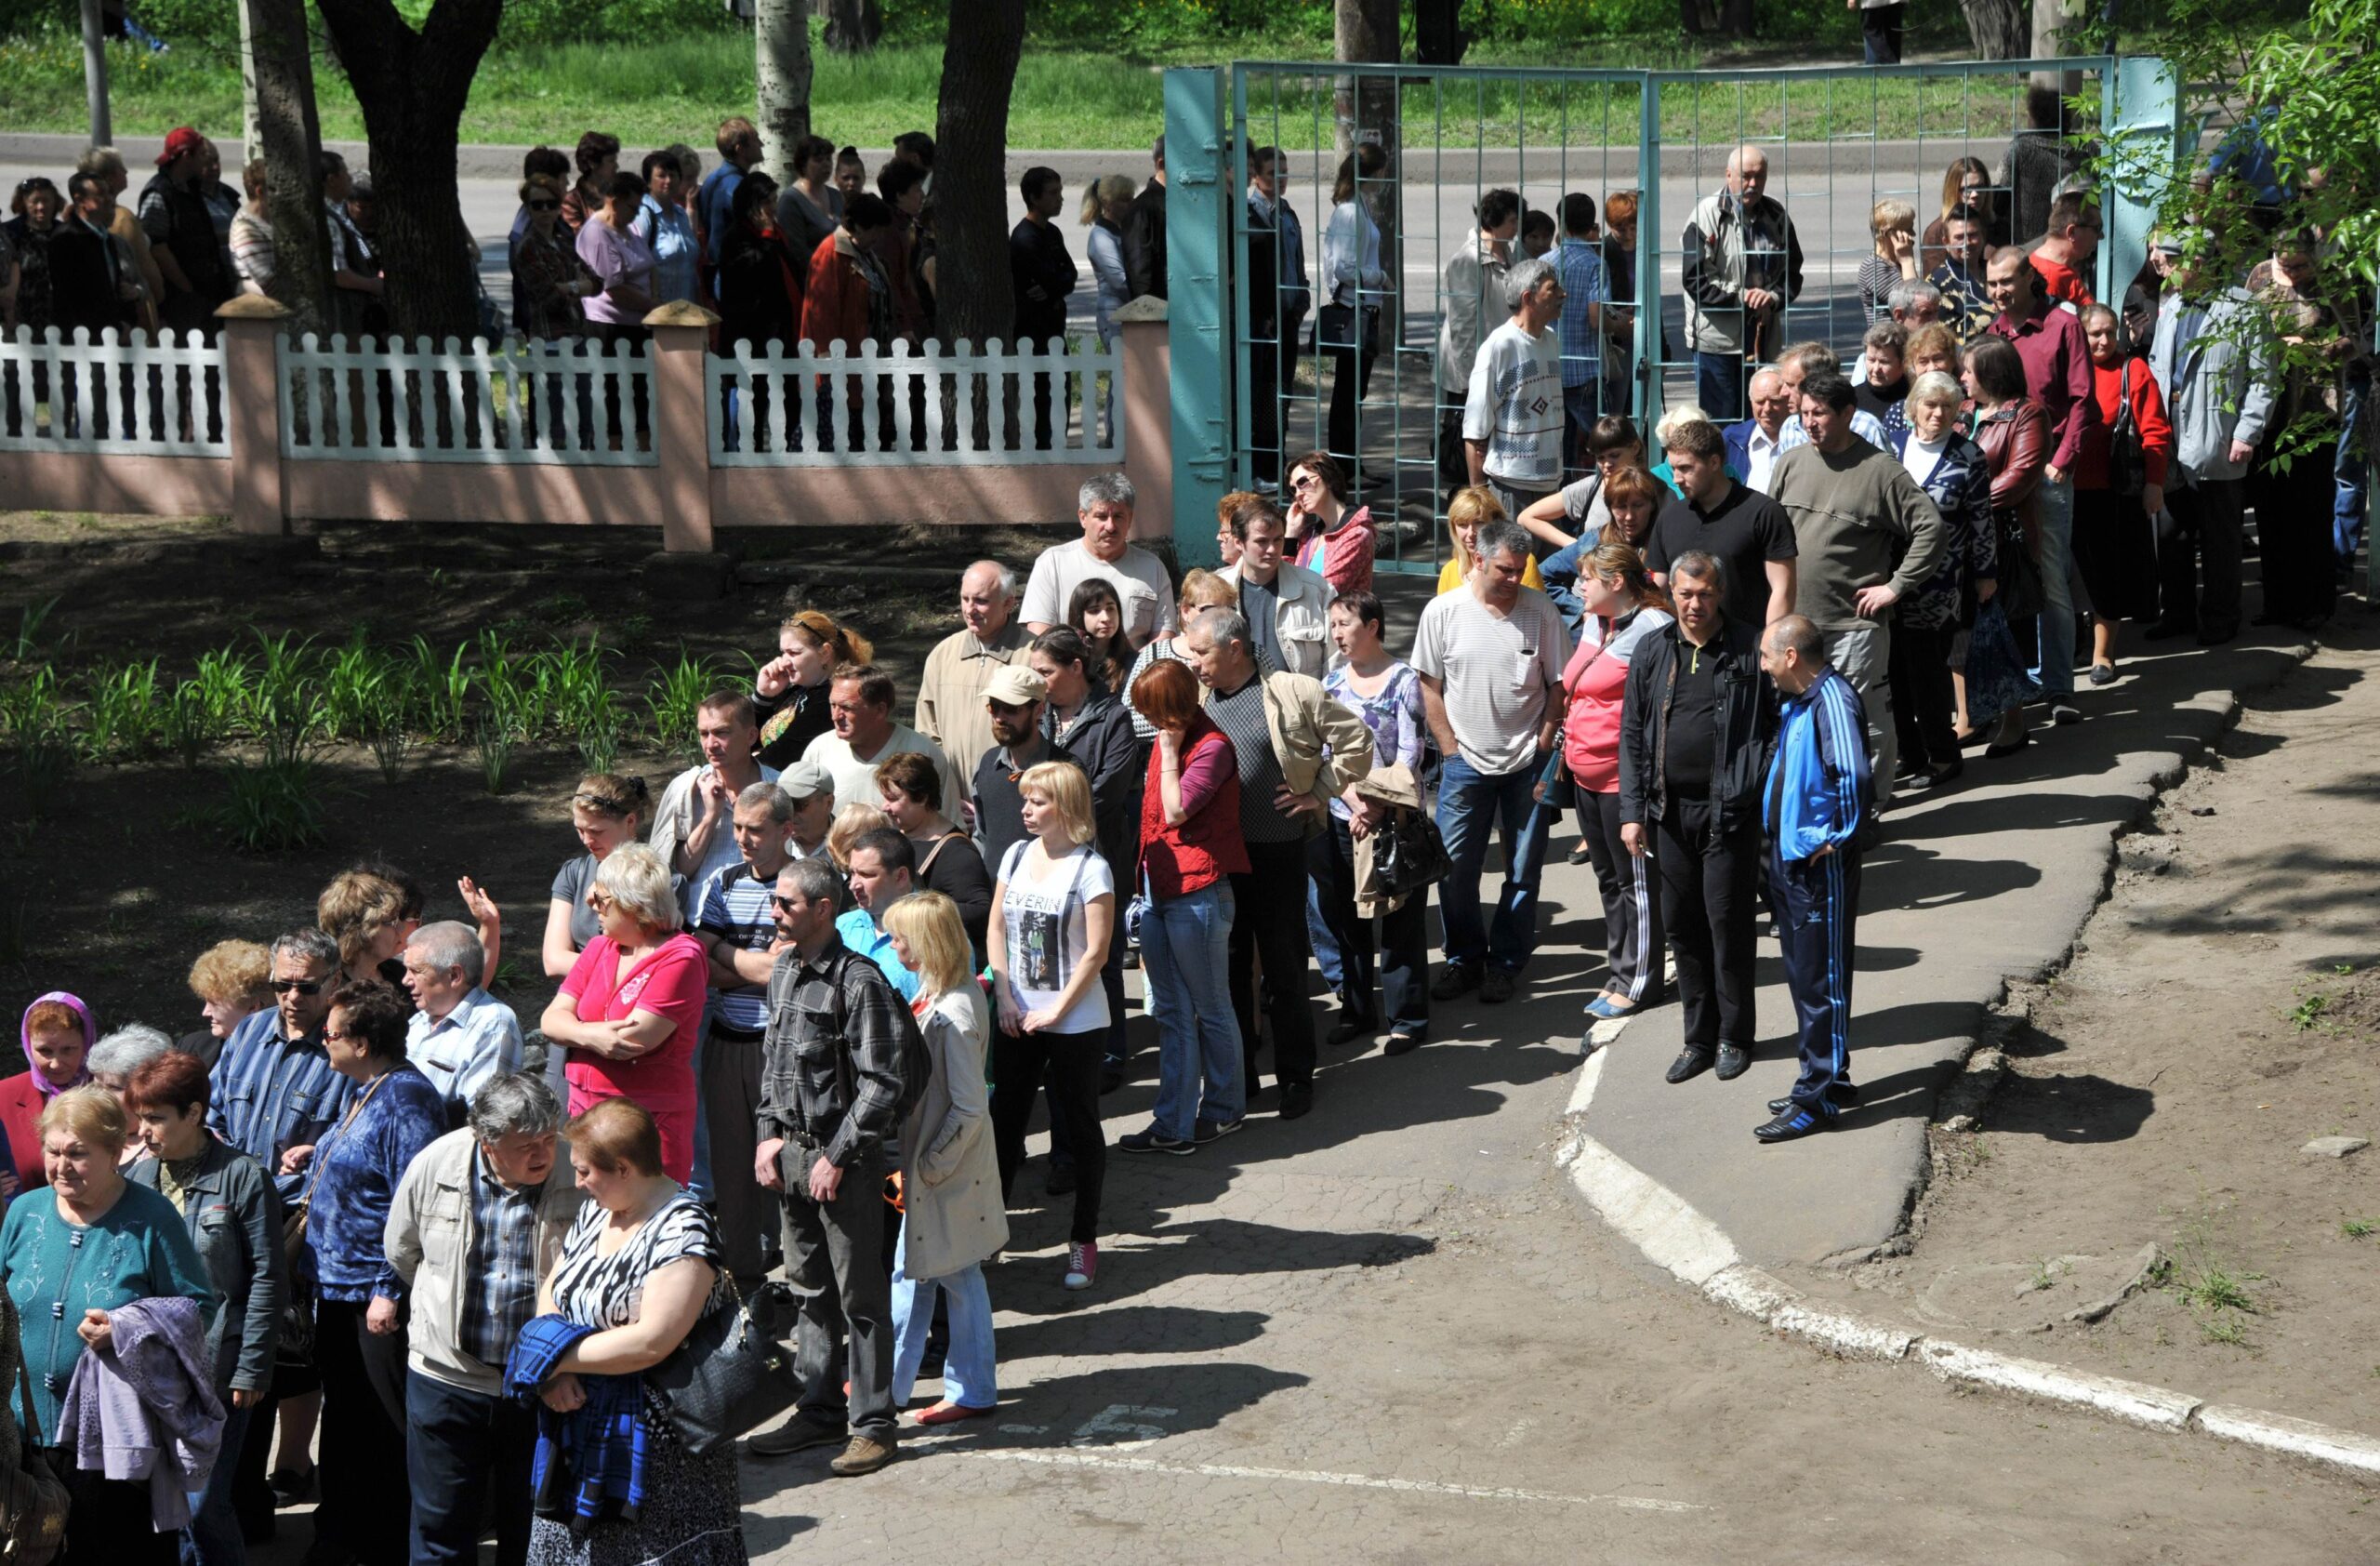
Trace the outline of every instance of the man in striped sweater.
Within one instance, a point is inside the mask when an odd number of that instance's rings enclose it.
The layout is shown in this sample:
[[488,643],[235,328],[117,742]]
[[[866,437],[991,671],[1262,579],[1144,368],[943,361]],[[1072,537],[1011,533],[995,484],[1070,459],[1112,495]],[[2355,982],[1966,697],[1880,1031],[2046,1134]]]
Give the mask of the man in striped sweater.
[[1752,1133],[1763,1145],[1787,1141],[1830,1128],[1842,1108],[1858,1099],[1846,1067],[1859,883],[1858,832],[1867,816],[1871,782],[1860,697],[1849,681],[1829,665],[1824,637],[1811,619],[1794,614],[1770,625],[1761,645],[1761,665],[1781,696],[1778,731],[1764,791],[1763,823],[1771,843],[1768,876],[1789,988],[1796,1012],[1801,1070],[1790,1095],[1768,1104],[1773,1117]]

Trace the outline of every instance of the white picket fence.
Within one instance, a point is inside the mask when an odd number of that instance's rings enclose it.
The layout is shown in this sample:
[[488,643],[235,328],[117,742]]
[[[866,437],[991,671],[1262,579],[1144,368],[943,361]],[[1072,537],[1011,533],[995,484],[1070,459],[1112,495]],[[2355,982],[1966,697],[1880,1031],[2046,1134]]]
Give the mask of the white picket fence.
[[76,327],[69,338],[54,325],[39,330],[22,325],[0,338],[0,451],[39,451],[223,458],[229,450],[222,404],[222,352],[195,330],[178,340],[171,331],[128,340],[111,328],[93,342],[86,328]]
[[425,336],[412,347],[366,336],[352,349],[341,334],[324,343],[311,333],[280,342],[276,373],[284,454],[288,458],[478,464],[544,463],[604,466],[654,466],[658,461],[649,435],[653,366],[643,345],[566,341],[445,339],[443,348]]
[[[1049,352],[1007,351],[994,338],[983,350],[929,342],[920,352],[901,342],[885,353],[871,342],[853,356],[840,343],[824,352],[806,340],[788,352],[781,343],[740,343],[730,352],[707,354],[705,381],[710,460],[713,467],[767,467],[1118,464],[1123,458],[1120,350],[1051,341]],[[1051,429],[1047,449],[1038,445],[1038,402],[1046,395]]]

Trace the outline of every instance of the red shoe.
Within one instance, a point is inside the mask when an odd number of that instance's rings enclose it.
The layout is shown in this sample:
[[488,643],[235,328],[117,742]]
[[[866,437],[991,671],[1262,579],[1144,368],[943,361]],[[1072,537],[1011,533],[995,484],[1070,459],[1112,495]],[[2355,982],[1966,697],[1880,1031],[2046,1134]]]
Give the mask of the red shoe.
[[912,1416],[915,1424],[920,1427],[932,1427],[953,1424],[968,1420],[993,1416],[997,1412],[997,1406],[972,1407],[945,1400],[919,1412]]

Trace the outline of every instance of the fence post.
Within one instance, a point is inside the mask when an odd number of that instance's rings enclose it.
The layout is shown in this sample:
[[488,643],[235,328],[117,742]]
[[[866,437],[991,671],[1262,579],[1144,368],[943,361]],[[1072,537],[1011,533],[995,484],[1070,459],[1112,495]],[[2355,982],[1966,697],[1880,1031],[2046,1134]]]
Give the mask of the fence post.
[[1169,188],[1167,227],[1170,365],[1183,373],[1170,385],[1171,509],[1160,514],[1188,560],[1198,559],[1197,548],[1212,548],[1212,514],[1233,474],[1232,373],[1237,360],[1228,325],[1226,255],[1231,203],[1220,71],[1210,68],[1168,68],[1163,78]]
[[1124,468],[1136,491],[1135,533],[1143,537],[1177,537],[1173,505],[1174,486],[1169,303],[1165,299],[1145,295],[1117,311],[1113,318],[1120,329],[1120,431],[1125,451]]
[[292,312],[267,296],[243,294],[226,302],[215,312],[223,325],[223,393],[231,478],[231,521],[239,532],[277,536],[286,532],[282,443],[282,402],[279,380],[278,348],[283,324]]
[[642,322],[652,332],[652,437],[659,469],[664,552],[707,553],[713,551],[711,484],[705,364],[709,331],[721,318],[689,301],[672,301],[650,312]]

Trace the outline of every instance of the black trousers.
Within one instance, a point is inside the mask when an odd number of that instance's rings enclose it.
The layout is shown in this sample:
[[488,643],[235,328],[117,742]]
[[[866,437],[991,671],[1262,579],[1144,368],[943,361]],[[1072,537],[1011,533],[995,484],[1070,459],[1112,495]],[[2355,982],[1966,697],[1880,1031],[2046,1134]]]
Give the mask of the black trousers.
[[1889,65],[1901,63],[1906,8],[1905,3],[1864,7],[1860,12],[1863,38],[1863,63],[1870,65]]
[[58,1566],[178,1566],[180,1532],[154,1532],[148,1480],[109,1480],[99,1471],[78,1469],[73,1451],[55,1447],[48,1451],[52,1468],[67,1488],[70,1503],[65,1546]]
[[2157,539],[2161,622],[2168,626],[2196,629],[2209,637],[2223,638],[2236,632],[2241,616],[2245,480],[2199,480],[2195,484],[2171,484],[2166,492],[2166,511],[2159,520]]
[[[1379,918],[1379,943],[1375,944],[1374,919],[1359,914],[1355,900],[1354,844],[1349,823],[1333,818],[1329,829],[1307,841],[1307,858],[1323,922],[1336,942],[1343,962],[1341,998],[1351,1017],[1382,1019],[1389,1030],[1420,1039],[1426,1036],[1429,1014],[1427,887],[1408,898],[1402,907]],[[1382,992],[1375,1001],[1375,979]]]
[[1098,1086],[1106,1030],[1012,1035],[996,1029],[993,1043],[994,1086],[990,1109],[1004,1198],[1025,1159],[1025,1141],[1037,1092],[1047,1082],[1053,1122],[1063,1124],[1077,1179],[1070,1240],[1078,1243],[1096,1241],[1106,1148],[1098,1108]]
[[1669,938],[1674,955],[1686,1047],[1713,1051],[1722,1042],[1749,1049],[1758,1041],[1754,1004],[1755,909],[1761,855],[1761,830],[1756,816],[1727,834],[1717,830],[1714,807],[1706,800],[1684,801],[1673,798],[1653,836]]
[[898,1413],[891,1400],[893,1341],[890,1275],[882,1259],[889,1209],[884,1200],[885,1167],[866,1160],[845,1168],[834,1199],[821,1203],[810,1194],[809,1176],[820,1148],[789,1137],[780,1154],[787,1277],[800,1301],[795,1359],[803,1387],[796,1410],[808,1419],[892,1445]]
[[1250,426],[1253,449],[1250,453],[1254,480],[1267,491],[1277,484],[1288,455],[1281,450],[1283,428],[1281,394],[1284,389],[1294,388],[1303,315],[1284,317],[1279,323],[1277,343],[1268,333],[1250,342],[1251,395]]
[[317,1542],[352,1556],[364,1566],[403,1566],[412,1519],[406,1457],[406,1332],[375,1335],[366,1329],[366,1303],[323,1300],[316,1304],[316,1359],[323,1381],[320,1480],[321,1504],[316,1514]]
[[1378,310],[1356,311],[1342,306],[1329,306],[1318,318],[1317,347],[1330,361],[1332,382],[1327,430],[1327,449],[1355,484],[1360,480],[1358,403],[1367,396],[1377,354]]
[[524,1566],[532,1524],[532,1473],[537,1421],[533,1405],[450,1385],[426,1375],[413,1375],[407,1385],[407,1470],[413,1499],[411,1535],[412,1566],[477,1565],[482,1519],[492,1504],[497,1541],[496,1566]]
[[1903,763],[1943,764],[1961,760],[1956,738],[1955,700],[1948,653],[1956,627],[1948,624],[1931,629],[1914,628],[1904,621],[1895,624],[1888,662],[1890,703]]
[[2261,453],[2249,481],[2257,517],[2264,617],[2284,621],[2309,622],[2330,616],[2335,608],[2340,570],[2334,539],[2336,441],[2295,453],[2285,474],[2269,465],[2267,453]]
[[1251,1098],[1258,1089],[1257,987],[1251,960],[1261,955],[1271,999],[1269,1007],[1276,1079],[1283,1083],[1311,1084],[1316,1068],[1316,1034],[1306,986],[1312,949],[1305,922],[1308,871],[1304,842],[1247,843],[1252,871],[1231,876],[1236,906],[1230,938],[1230,981],[1235,1010],[1243,1039],[1247,1093]]

